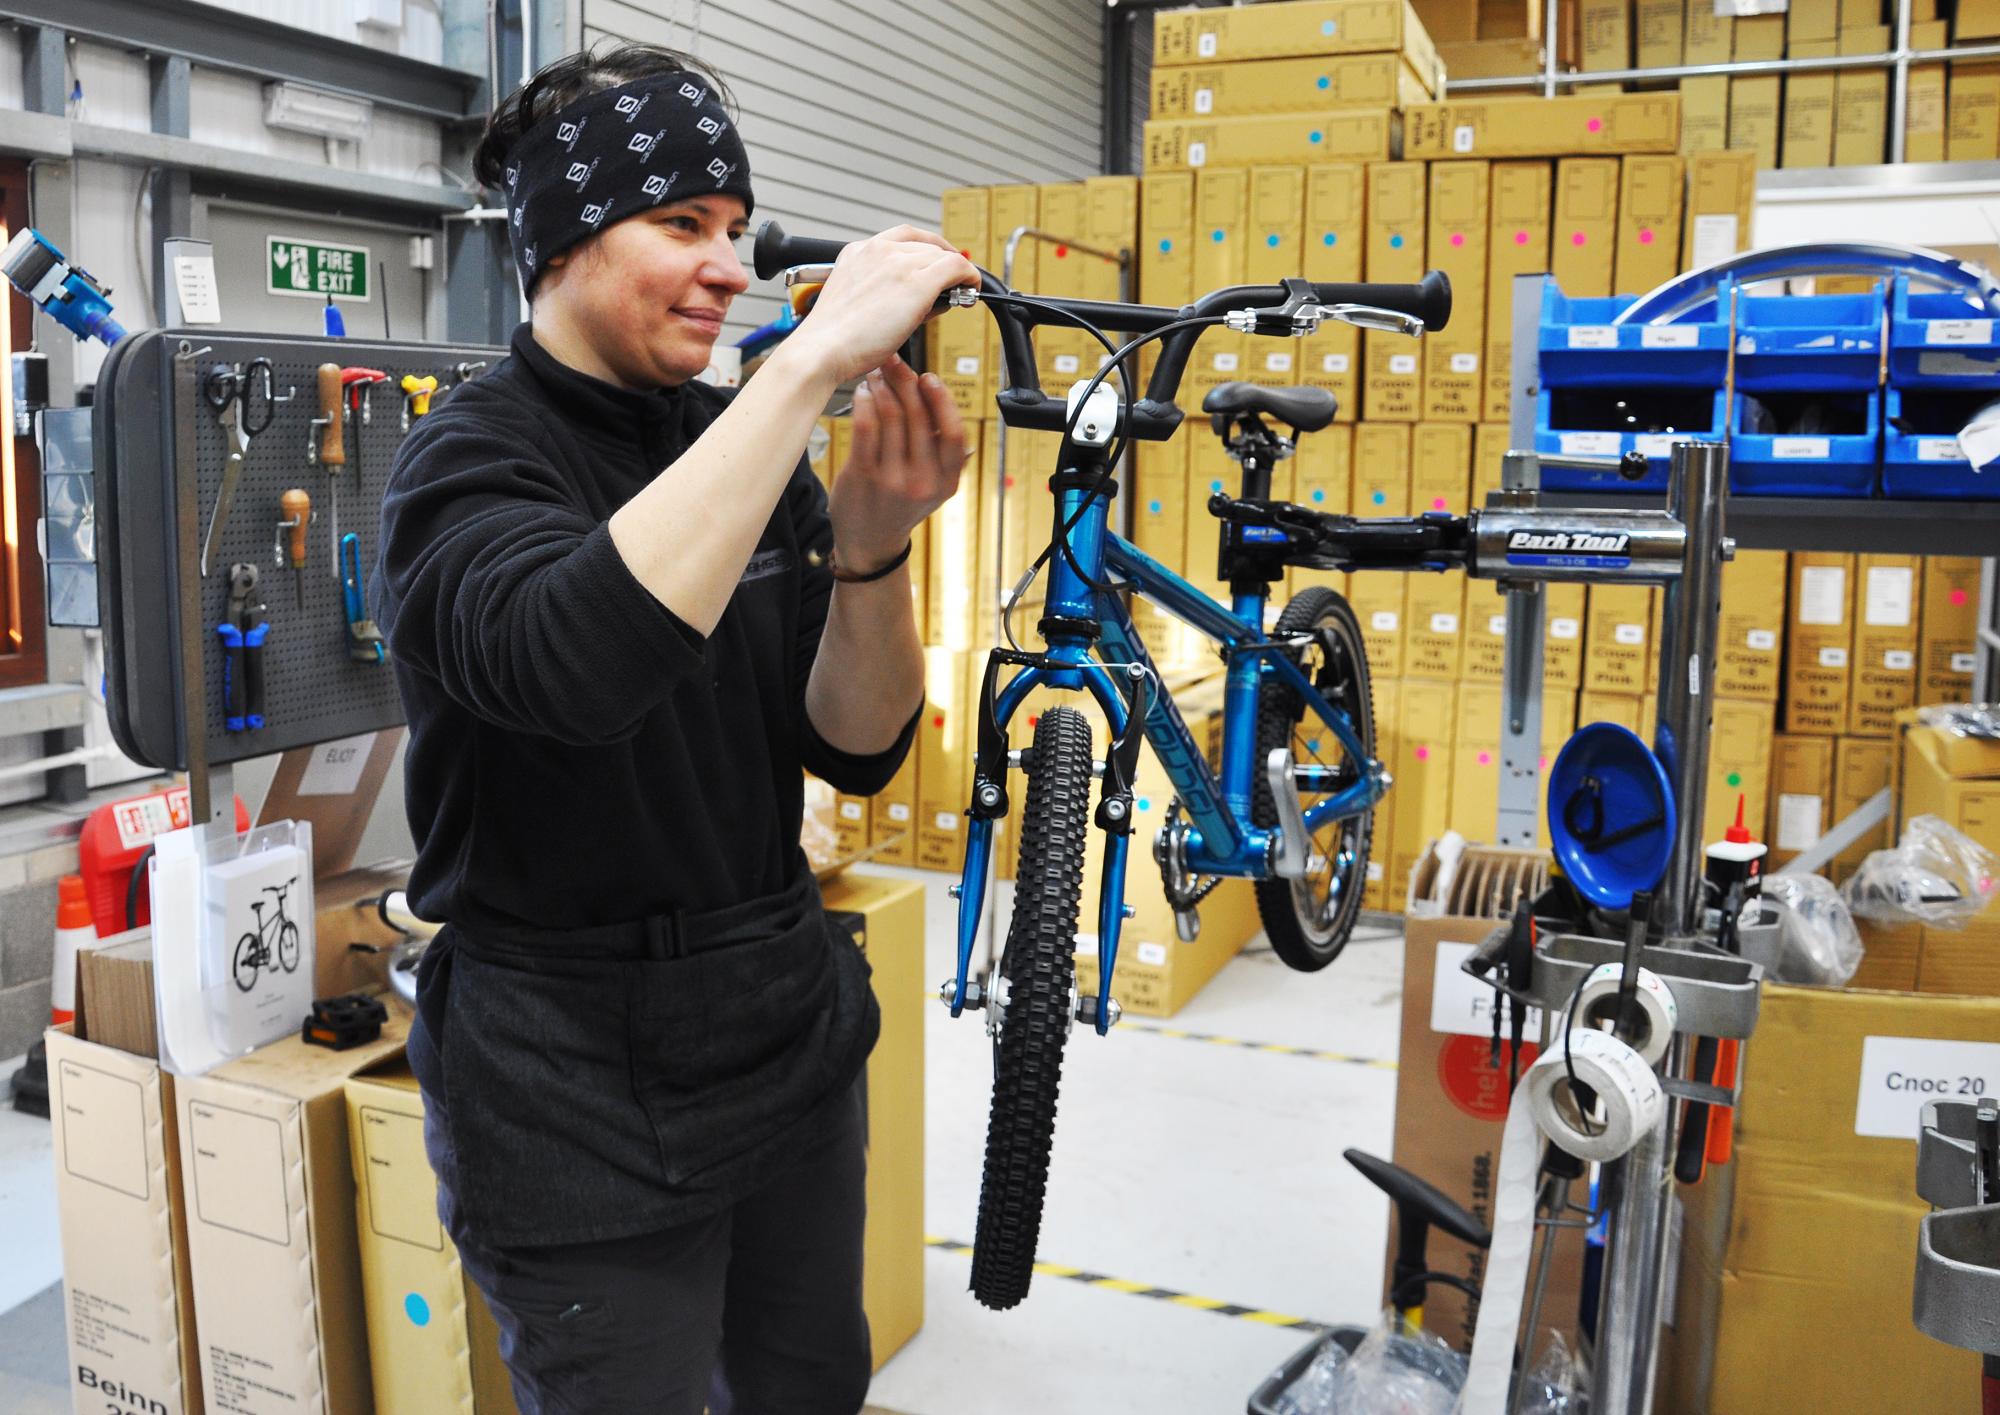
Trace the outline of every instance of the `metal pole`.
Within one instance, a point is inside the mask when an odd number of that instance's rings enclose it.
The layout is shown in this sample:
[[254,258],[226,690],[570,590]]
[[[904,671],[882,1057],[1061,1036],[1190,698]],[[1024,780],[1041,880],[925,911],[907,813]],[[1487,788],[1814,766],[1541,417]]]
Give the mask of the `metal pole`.
[[1896,8],[1892,105],[1890,111],[1889,162],[1895,164],[1905,161],[1905,133],[1907,121],[1912,9],[1910,0],[1896,0]]
[[[1694,78],[1698,77],[1780,75],[1800,72],[1891,67],[1900,57],[1894,50],[1870,54],[1695,64],[1583,72],[1557,72],[1546,59],[1542,73],[1449,80],[1446,87],[1451,94],[1540,86],[1547,96],[1553,96],[1558,88],[1603,83]],[[2000,58],[2000,42],[1946,49],[1909,51],[1904,57],[1911,63],[1921,63]]]
[[1687,526],[1682,575],[1665,588],[1658,739],[1672,778],[1677,817],[1673,848],[1654,908],[1654,933],[1670,941],[1694,937],[1700,920],[1704,812],[1722,562],[1727,550],[1724,538],[1727,491],[1728,448],[1720,443],[1682,442],[1672,448],[1668,510]]
[[[1544,97],[1555,97],[1557,90],[1559,47],[1558,27],[1560,22],[1560,0],[1546,0],[1544,19],[1544,43],[1542,85]],[[1451,87],[1447,79],[1447,88]]]
[[[1533,850],[1539,837],[1538,781],[1540,770],[1544,628],[1547,600],[1538,584],[1506,588],[1501,737],[1501,766],[1495,839],[1501,845]],[[1546,275],[1516,275],[1513,290],[1511,447],[1524,449],[1533,447],[1537,386],[1539,314]],[[1532,500],[1539,491],[1539,462],[1531,452],[1509,452],[1503,463],[1503,496]]]
[[1591,1415],[1650,1415],[1656,1361],[1666,1224],[1667,1132],[1673,1107],[1667,1106],[1658,1125],[1643,1134],[1631,1153],[1605,1170],[1612,1208],[1600,1303],[1590,1405]]

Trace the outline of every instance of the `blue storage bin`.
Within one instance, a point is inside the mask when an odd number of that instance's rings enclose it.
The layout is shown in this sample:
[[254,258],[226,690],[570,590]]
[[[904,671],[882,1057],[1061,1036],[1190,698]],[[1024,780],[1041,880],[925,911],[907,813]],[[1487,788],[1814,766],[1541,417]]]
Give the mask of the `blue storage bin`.
[[[1881,396],[1879,391],[1865,393],[1792,395],[1760,400],[1754,395],[1738,394],[1732,416],[1730,487],[1733,494],[1820,497],[1868,497],[1874,492],[1881,453]],[[1753,432],[1749,430],[1752,401],[1764,402],[1778,413],[1781,426],[1796,406],[1809,400],[1823,407],[1827,429],[1822,431]]]
[[1662,492],[1667,488],[1672,444],[1687,440],[1722,441],[1727,435],[1727,398],[1721,390],[1674,387],[1618,391],[1544,387],[1538,393],[1535,450],[1543,454],[1616,457],[1637,449],[1647,456],[1647,473],[1640,481],[1626,481],[1614,471],[1596,472],[1544,466],[1541,473],[1542,487],[1555,491]]
[[1879,385],[1886,299],[1880,283],[1867,294],[1744,296],[1737,301],[1736,385],[1739,389],[1810,392],[1875,390]]
[[1955,293],[1912,291],[1908,275],[1898,275],[1894,281],[1889,331],[1889,383],[1907,388],[1964,388],[1981,384],[1994,388],[2000,373],[2000,323],[1985,306]]
[[1621,387],[1676,386],[1718,388],[1723,385],[1727,366],[1728,331],[1712,300],[1671,325],[1614,325],[1617,316],[1636,302],[1634,296],[1568,298],[1551,279],[1545,282],[1538,338],[1540,381],[1543,387]]
[[1907,391],[1893,386],[1886,391],[1883,436],[1883,491],[1888,498],[1931,500],[2000,500],[2000,469],[1980,470],[1970,463],[1959,446],[1956,433],[1984,405],[2000,397],[2000,385],[1976,392],[1917,389]]

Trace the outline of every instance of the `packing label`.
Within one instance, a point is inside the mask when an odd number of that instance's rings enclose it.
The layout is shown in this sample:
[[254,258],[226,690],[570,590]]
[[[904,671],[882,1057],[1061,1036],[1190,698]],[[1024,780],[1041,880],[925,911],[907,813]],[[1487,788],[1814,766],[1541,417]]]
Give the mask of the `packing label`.
[[1819,840],[1823,798],[1817,795],[1781,793],[1778,800],[1778,824],[1776,845],[1779,849],[1796,852],[1808,849]]
[[1845,566],[1809,566],[1802,568],[1799,577],[1798,622],[1807,625],[1839,626],[1845,621],[1846,605]]
[[1918,461],[1964,461],[1967,457],[1956,437],[1932,437],[1917,439]]
[[1914,571],[1906,566],[1870,566],[1865,579],[1865,623],[1871,626],[1906,627],[1911,624],[1914,599]]
[[1772,456],[1778,459],[1795,459],[1824,460],[1830,455],[1830,439],[1825,437],[1794,437],[1773,437],[1772,442]]
[[1572,326],[1568,332],[1568,346],[1573,349],[1615,349],[1618,344],[1618,330],[1612,326]]
[[1698,345],[1699,330],[1692,326],[1648,326],[1642,327],[1641,342],[1643,348],[1692,348]]
[[1982,1097],[2000,1095],[2000,1043],[1889,1036],[1864,1037],[1856,1109],[1855,1132],[1858,1136],[1914,1140],[1918,1135],[1923,1104],[1936,1100],[1976,1101]]
[[[1491,1038],[1494,1009],[1498,995],[1492,987],[1462,972],[1462,964],[1474,951],[1474,944],[1440,941],[1436,949],[1430,1025],[1434,1032]],[[1523,1036],[1533,1038],[1540,1036],[1541,1014],[1539,1009],[1529,1009]]]
[[1936,345],[1988,344],[1993,342],[1993,321],[1969,319],[1965,320],[1934,320],[1927,322],[1926,343]]
[[1736,254],[1739,250],[1738,217],[1733,213],[1719,214],[1699,214],[1694,217],[1694,231],[1692,245],[1692,266],[1697,269]]
[[1390,373],[1396,375],[1414,375],[1417,371],[1417,359],[1415,355],[1392,355],[1388,362]]
[[1774,651],[1777,647],[1777,635],[1775,631],[1763,629],[1752,629],[1746,633],[1746,645],[1753,650],[1763,652]]
[[1614,432],[1564,432],[1559,435],[1560,452],[1566,456],[1618,456],[1621,451],[1621,434]]

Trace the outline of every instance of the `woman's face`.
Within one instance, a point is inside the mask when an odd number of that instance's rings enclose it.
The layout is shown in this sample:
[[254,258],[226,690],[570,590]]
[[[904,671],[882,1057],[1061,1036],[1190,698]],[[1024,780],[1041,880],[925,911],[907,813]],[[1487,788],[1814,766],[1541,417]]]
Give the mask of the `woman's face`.
[[556,259],[538,283],[534,299],[537,325],[552,317],[585,342],[613,381],[633,389],[675,385],[699,374],[709,365],[712,348],[733,298],[747,287],[748,279],[735,247],[749,220],[741,199],[717,194],[660,206],[616,223]]

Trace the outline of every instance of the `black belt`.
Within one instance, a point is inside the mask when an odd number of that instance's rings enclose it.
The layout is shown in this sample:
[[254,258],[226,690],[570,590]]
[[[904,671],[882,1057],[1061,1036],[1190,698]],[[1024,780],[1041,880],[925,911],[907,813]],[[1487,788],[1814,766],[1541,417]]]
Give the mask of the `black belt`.
[[452,944],[474,959],[504,966],[532,966],[539,962],[667,960],[685,958],[770,936],[773,931],[795,923],[818,902],[817,881],[809,869],[801,867],[790,886],[773,894],[708,911],[675,910],[619,923],[563,929],[519,924],[452,926]]

